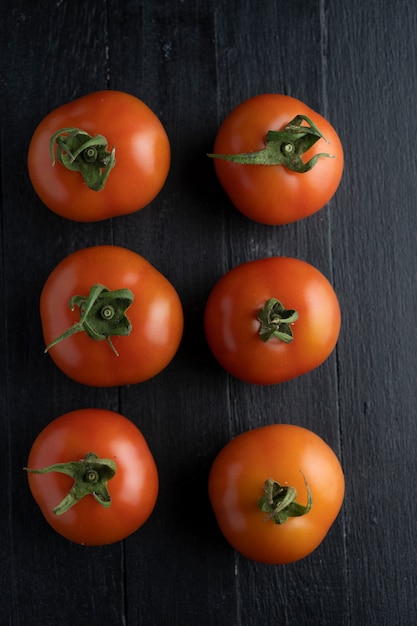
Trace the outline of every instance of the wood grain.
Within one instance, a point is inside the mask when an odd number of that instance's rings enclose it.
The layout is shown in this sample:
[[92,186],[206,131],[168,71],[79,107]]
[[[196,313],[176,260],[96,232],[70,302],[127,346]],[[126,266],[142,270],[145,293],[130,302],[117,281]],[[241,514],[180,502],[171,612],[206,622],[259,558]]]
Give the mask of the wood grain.
[[[0,551],[3,622],[15,626],[147,625],[256,626],[261,624],[337,626],[413,625],[417,614],[416,503],[413,493],[416,470],[417,256],[416,165],[415,153],[417,77],[417,9],[411,0],[274,1],[90,0],[86,2],[14,0],[0,7],[1,234],[0,253],[3,312],[1,325],[0,462],[5,497],[0,514]],[[174,283],[183,302],[186,325],[180,351],[165,371],[144,384],[118,389],[92,389],[70,381],[44,356],[38,309],[39,294],[47,275],[64,256],[81,247],[111,242],[140,252]],[[289,421],[313,429],[336,450],[346,475],[346,499],[341,513],[322,545],[309,558],[285,567],[264,566],[241,558],[224,542],[209,506],[206,485],[211,462],[221,447],[240,431],[276,421]],[[27,146],[36,125],[51,109],[88,92],[107,88],[124,90],[140,97],[160,116],[172,143],[172,167],[165,187],[151,205],[136,214],[95,224],[76,224],[50,213],[35,196],[26,172]],[[32,499],[22,470],[33,439],[49,421],[68,410],[94,405],[120,411],[139,426],[147,438],[159,467],[161,487],[156,510],[144,528],[118,545],[89,549],[64,541],[48,527]],[[270,389],[240,383],[221,370],[209,353],[203,334],[203,310],[210,288],[225,271],[243,261],[278,254],[297,256],[317,266],[332,282],[342,304],[343,326],[337,349],[321,367],[300,378]],[[325,209],[299,223],[281,227],[267,227],[247,220],[230,205],[205,154],[211,150],[218,126],[233,107],[246,98],[262,92],[280,92],[299,98],[330,119],[339,133],[345,149],[346,165],[341,187]]]

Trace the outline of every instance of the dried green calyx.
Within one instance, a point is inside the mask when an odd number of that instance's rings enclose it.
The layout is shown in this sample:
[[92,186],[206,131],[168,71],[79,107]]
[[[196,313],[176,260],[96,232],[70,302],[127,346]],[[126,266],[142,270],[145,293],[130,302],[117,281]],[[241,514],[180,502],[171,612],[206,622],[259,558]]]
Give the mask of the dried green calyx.
[[130,289],[109,290],[101,284],[92,286],[87,296],[74,295],[70,300],[69,305],[72,311],[77,306],[80,310],[80,320],[56,338],[45,348],[45,353],[58,343],[76,333],[85,331],[92,340],[101,340],[106,339],[115,354],[118,354],[111,340],[111,336],[128,336],[133,328],[125,312],[134,300],[134,295]]
[[295,488],[287,485],[283,486],[271,478],[266,480],[264,488],[265,495],[260,498],[258,502],[258,506],[261,511],[268,514],[264,521],[272,520],[276,524],[283,524],[291,517],[298,517],[307,514],[310,510],[313,504],[311,492],[304,474],[303,477],[307,492],[307,504],[304,506],[295,501],[297,496],[297,492]]
[[208,154],[209,157],[246,165],[282,165],[292,171],[299,173],[305,173],[312,169],[320,158],[334,158],[334,154],[322,153],[317,154],[305,163],[302,158],[305,153],[320,139],[327,141],[316,125],[306,115],[298,115],[280,131],[269,130],[266,136],[265,147],[258,151],[236,154]]
[[107,488],[107,484],[110,479],[114,477],[117,467],[116,463],[110,459],[101,459],[95,453],[89,452],[81,461],[72,461],[65,463],[58,463],[41,469],[23,468],[28,472],[36,474],[44,474],[52,472],[59,472],[67,475],[74,479],[74,484],[69,492],[65,497],[53,510],[54,514],[61,515],[67,511],[84,497],[92,494],[98,503],[107,508],[111,506],[111,498]]
[[258,319],[261,323],[259,331],[260,338],[265,342],[269,341],[272,337],[276,337],[285,343],[291,343],[293,339],[292,325],[298,318],[298,314],[296,310],[287,310],[277,298],[270,298],[265,304],[263,308],[258,311]]
[[101,191],[104,187],[110,172],[116,163],[114,146],[109,152],[107,139],[101,135],[92,136],[88,133],[81,129],[69,127],[60,129],[54,133],[50,140],[50,152],[53,167],[57,160],[67,169],[81,174],[87,186],[94,191]]

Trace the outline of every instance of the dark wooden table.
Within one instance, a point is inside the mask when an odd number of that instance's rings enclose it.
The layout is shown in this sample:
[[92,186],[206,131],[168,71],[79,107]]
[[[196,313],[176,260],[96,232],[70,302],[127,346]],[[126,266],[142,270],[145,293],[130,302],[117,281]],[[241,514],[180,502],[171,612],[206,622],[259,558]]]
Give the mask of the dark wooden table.
[[[84,0],[5,1],[1,5],[1,274],[2,314],[1,332],[0,457],[3,497],[1,508],[1,624],[17,626],[158,626],[361,625],[411,626],[417,623],[416,375],[417,369],[417,212],[416,194],[417,8],[413,0],[280,0],[276,1],[218,0]],[[179,352],[167,370],[148,382],[126,388],[93,389],[68,380],[44,353],[37,302],[43,283],[55,264],[75,249],[111,242],[140,252],[173,282],[181,296],[185,314],[185,334]],[[265,566],[243,559],[225,542],[214,521],[206,491],[208,471],[216,453],[235,434],[258,425],[287,421],[306,426],[324,438],[339,455],[346,477],[346,498],[340,515],[322,545],[310,557],[288,566]],[[25,154],[34,129],[43,116],[57,106],[93,90],[120,89],[142,98],[161,118],[172,143],[172,166],[164,190],[144,211],[128,216],[91,224],[72,223],[48,211],[36,197],[28,179]],[[54,417],[76,408],[97,406],[121,412],[143,429],[158,464],[161,486],[157,508],[146,526],[125,541],[107,547],[85,548],[66,541],[48,527],[29,492],[23,467],[34,438]],[[207,295],[218,278],[235,264],[255,258],[280,254],[303,258],[317,267],[332,281],[341,303],[343,323],[337,349],[320,368],[302,377],[276,387],[256,387],[234,380],[213,361],[203,336],[202,317]],[[207,156],[220,123],[235,105],[253,95],[267,92],[286,93],[302,100],[332,121],[343,142],[346,159],[344,176],[337,194],[321,212],[295,224],[281,227],[261,226],[241,216],[226,199]]]

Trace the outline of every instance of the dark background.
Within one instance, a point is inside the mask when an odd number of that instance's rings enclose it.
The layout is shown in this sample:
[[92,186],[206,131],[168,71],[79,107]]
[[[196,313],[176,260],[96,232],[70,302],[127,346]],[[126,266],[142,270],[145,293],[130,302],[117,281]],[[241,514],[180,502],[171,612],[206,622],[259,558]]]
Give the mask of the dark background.
[[[232,625],[415,625],[417,617],[416,499],[417,237],[416,183],[417,9],[413,0],[210,0],[126,0],[44,1],[16,0],[1,5],[1,251],[0,467],[2,480],[0,563],[2,624],[17,626]],[[52,268],[71,251],[101,243],[119,244],[141,253],[174,283],[183,302],[186,324],[183,342],[171,366],[151,381],[127,388],[95,389],[68,380],[44,353],[37,302],[41,288]],[[289,566],[266,566],[243,559],[221,538],[206,496],[207,475],[214,456],[230,438],[246,429],[274,422],[290,422],[306,426],[324,438],[338,454],[346,475],[346,497],[341,513],[322,545],[308,558]],[[166,186],[150,206],[133,215],[91,224],[79,224],[56,216],[38,201],[28,179],[25,154],[35,126],[51,109],[89,92],[105,88],[124,90],[144,100],[161,118],[172,143],[172,165]],[[141,530],[121,543],[102,548],[85,548],[66,541],[48,527],[29,492],[23,467],[35,436],[55,417],[72,409],[95,406],[117,410],[141,427],[159,466],[161,489],[155,513]],[[330,279],[340,299],[343,323],[337,349],[320,368],[298,379],[274,387],[260,388],[233,380],[213,361],[201,330],[203,310],[210,289],[221,275],[239,262],[279,254],[299,257],[315,265]],[[329,119],[343,140],[346,161],[344,176],[336,195],[322,211],[298,223],[281,227],[261,226],[243,217],[231,205],[216,180],[209,152],[219,125],[232,108],[250,96],[267,92],[285,93],[300,99]]]

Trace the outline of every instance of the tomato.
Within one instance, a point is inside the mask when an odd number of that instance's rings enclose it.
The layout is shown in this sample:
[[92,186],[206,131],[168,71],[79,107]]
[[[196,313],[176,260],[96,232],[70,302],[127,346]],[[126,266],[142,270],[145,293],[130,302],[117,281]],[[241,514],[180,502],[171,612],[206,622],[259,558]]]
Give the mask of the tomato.
[[44,338],[49,354],[58,367],[73,380],[92,386],[110,386],[131,384],[145,381],[162,371],[174,357],[181,341],[183,329],[183,311],[179,297],[174,287],[160,272],[141,256],[126,248],[104,245],[82,249],[71,254],[59,263],[46,280],[40,296],[40,313]]
[[339,512],[344,498],[344,475],[338,459],[332,449],[316,434],[302,427],[288,424],[272,424],[244,432],[233,439],[219,452],[211,467],[208,484],[209,495],[216,519],[225,538],[237,551],[249,559],[268,564],[286,564],[303,558],[315,550],[325,537]]
[[80,409],[65,414],[50,422],[34,441],[28,459],[28,478],[30,490],[45,518],[54,530],[73,542],[86,545],[102,545],[117,542],[130,535],[145,523],[152,513],[157,500],[159,485],[158,472],[153,456],[143,435],[135,425],[125,417],[112,411],[100,409]]
[[132,95],[118,91],[106,90],[91,93],[57,108],[48,114],[37,127],[30,142],[28,153],[28,167],[30,179],[37,194],[45,205],[60,216],[80,222],[90,222],[135,212],[149,204],[161,190],[167,177],[170,165],[170,143],[163,126],[156,114],[142,101]]
[[239,211],[252,220],[266,224],[279,225],[293,222],[309,216],[323,207],[334,194],[341,180],[344,162],[343,149],[338,134],[328,121],[297,99],[281,94],[264,94],[248,99],[235,108],[226,118],[218,131],[213,152],[215,170],[220,181],[231,201]]
[[321,272],[311,265],[301,260],[288,257],[269,257],[244,263],[232,269],[219,280],[210,293],[205,308],[204,323],[207,342],[216,359],[230,373],[243,381],[263,385],[280,383],[305,373],[317,367],[330,355],[336,344],[339,334],[341,322],[340,306],[333,288]]

